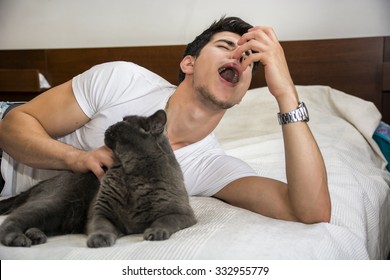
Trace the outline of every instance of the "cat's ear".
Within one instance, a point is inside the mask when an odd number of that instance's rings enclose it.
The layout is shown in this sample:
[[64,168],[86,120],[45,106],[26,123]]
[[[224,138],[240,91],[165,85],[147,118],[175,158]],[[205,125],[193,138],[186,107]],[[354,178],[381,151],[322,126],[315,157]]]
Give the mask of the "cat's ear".
[[150,126],[150,132],[153,134],[159,134],[163,133],[167,120],[167,116],[165,111],[163,110],[159,110],[156,112],[148,118]]

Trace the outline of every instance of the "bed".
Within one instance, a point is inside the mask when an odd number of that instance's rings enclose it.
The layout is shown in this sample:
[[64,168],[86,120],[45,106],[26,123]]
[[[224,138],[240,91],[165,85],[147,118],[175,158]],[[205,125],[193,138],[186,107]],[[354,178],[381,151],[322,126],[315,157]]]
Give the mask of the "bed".
[[[310,115],[309,124],[323,154],[328,173],[332,208],[331,222],[309,225],[272,219],[227,204],[214,198],[206,197],[189,197],[198,220],[196,225],[176,233],[168,240],[159,242],[142,241],[142,235],[122,236],[112,248],[91,249],[86,248],[86,235],[63,235],[49,238],[47,243],[29,248],[11,248],[0,245],[0,259],[120,259],[153,260],[252,259],[282,260],[337,259],[386,259],[390,250],[390,174],[386,169],[387,160],[372,136],[381,121],[389,122],[390,89],[389,84],[390,41],[388,37],[282,42],[300,98],[307,105]],[[260,68],[249,91],[239,106],[232,108],[226,115],[215,132],[227,153],[243,159],[255,169],[258,174],[285,181],[283,147],[280,127],[276,118],[277,104],[266,88]],[[34,64],[38,58],[28,60],[25,66],[19,63],[14,67],[36,69],[45,76],[51,85],[56,85],[97,63],[112,60],[131,60],[149,68],[175,84],[178,63],[184,46],[158,46],[120,48],[64,50],[36,50],[32,52],[46,61]],[[20,95],[6,93],[14,99],[33,97],[34,92],[20,92]],[[12,51],[0,51],[0,62],[2,56],[18,56]],[[11,61],[3,62],[0,68],[13,68]],[[0,216],[0,223],[6,217]]]

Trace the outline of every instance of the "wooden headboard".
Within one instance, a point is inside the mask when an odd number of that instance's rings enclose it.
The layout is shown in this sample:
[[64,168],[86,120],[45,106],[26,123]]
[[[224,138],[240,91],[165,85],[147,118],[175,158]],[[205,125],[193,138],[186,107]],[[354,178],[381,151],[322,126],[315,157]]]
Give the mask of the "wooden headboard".
[[[345,92],[373,102],[382,113],[383,119],[390,124],[390,37],[371,37],[365,38],[295,41],[281,42],[283,46],[295,84],[300,85],[327,85]],[[157,73],[172,83],[177,85],[179,64],[185,45],[168,46],[130,47],[103,48],[65,49],[11,50],[0,50],[0,100],[29,100],[41,92],[36,82],[38,72],[42,73],[52,86],[63,83],[94,65],[109,61],[120,60],[131,61],[141,65]],[[253,79],[251,88],[265,86],[264,74],[261,66]]]

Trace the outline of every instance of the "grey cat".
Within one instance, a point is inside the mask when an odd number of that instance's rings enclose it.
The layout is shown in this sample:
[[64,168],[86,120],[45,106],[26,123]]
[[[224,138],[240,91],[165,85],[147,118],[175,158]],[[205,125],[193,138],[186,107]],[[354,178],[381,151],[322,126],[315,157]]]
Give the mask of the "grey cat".
[[105,133],[105,144],[114,151],[114,164],[106,172],[100,183],[92,173],[82,174],[67,172],[39,183],[25,192],[0,202],[0,214],[9,214],[0,227],[0,242],[7,246],[29,246],[46,242],[48,235],[54,235],[74,233],[88,233],[87,247],[103,247],[112,246],[118,237],[131,234],[142,233],[145,240],[165,240],[177,231],[194,225],[196,221],[184,184],[182,172],[164,132],[166,121],[166,111],[160,110],[149,117],[129,116],[108,128]]

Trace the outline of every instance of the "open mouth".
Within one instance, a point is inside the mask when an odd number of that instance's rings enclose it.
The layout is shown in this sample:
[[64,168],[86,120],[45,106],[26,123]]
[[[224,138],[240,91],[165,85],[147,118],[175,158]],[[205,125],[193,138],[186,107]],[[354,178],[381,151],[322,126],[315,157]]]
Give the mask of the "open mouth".
[[221,78],[230,83],[235,84],[239,82],[240,78],[240,73],[236,68],[229,66],[224,66],[220,68],[219,69],[218,71]]

